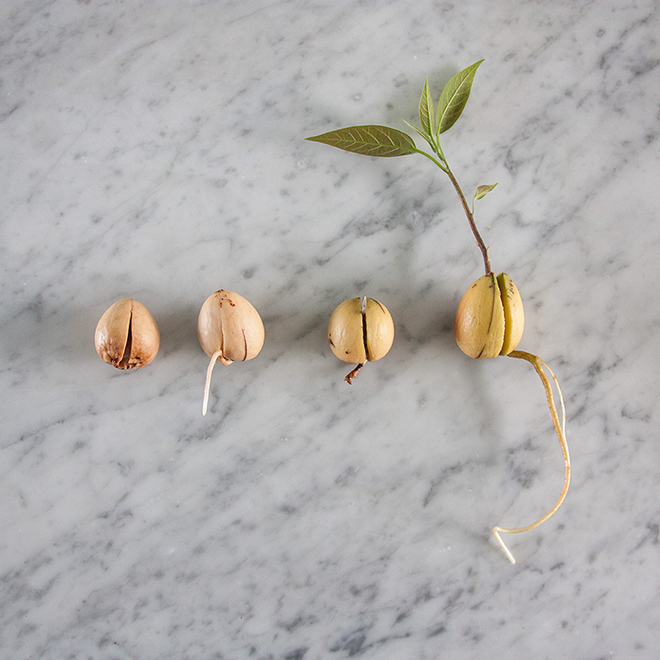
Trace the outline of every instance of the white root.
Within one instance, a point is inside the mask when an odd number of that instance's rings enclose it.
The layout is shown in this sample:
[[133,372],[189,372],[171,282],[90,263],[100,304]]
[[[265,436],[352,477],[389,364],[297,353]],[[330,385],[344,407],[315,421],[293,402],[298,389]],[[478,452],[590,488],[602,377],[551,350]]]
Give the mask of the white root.
[[207,369],[207,373],[204,392],[202,411],[203,416],[207,415],[207,410],[210,391],[210,386],[213,369],[217,360],[222,356],[222,351],[217,351],[212,354],[209,365]]
[[[565,464],[565,471],[564,486],[558,500],[551,510],[532,524],[519,528],[505,528],[497,526],[493,528],[493,532],[499,544],[512,565],[517,562],[500,536],[501,533],[515,534],[532,530],[550,518],[559,508],[563,502],[568,491],[570,480],[570,460],[567,442],[565,433],[566,419],[565,405],[559,384],[555,375],[547,364],[539,357],[523,351],[514,350],[508,356],[526,360],[532,364],[543,383],[552,420],[561,448]],[[562,421],[559,420],[550,382],[542,367],[549,372],[558,392],[562,414]]]

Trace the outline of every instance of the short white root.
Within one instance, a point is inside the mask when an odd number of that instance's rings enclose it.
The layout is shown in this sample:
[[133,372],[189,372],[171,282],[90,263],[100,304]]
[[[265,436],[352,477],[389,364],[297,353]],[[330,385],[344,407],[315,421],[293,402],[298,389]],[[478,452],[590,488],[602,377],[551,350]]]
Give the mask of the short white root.
[[210,389],[211,380],[213,369],[217,361],[220,357],[222,355],[222,351],[217,351],[212,354],[209,365],[207,369],[207,373],[204,391],[203,403],[202,408],[202,415],[205,416],[207,412]]

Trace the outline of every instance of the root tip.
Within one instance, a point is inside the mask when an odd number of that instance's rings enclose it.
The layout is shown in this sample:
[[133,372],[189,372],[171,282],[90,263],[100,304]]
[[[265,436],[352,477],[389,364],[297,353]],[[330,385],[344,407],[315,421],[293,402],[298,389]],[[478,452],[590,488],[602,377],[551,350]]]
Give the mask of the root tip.
[[511,564],[514,565],[516,564],[516,559],[510,551],[500,536],[500,532],[507,531],[502,528],[498,527],[494,527],[492,531],[498,543],[502,549],[506,557]]

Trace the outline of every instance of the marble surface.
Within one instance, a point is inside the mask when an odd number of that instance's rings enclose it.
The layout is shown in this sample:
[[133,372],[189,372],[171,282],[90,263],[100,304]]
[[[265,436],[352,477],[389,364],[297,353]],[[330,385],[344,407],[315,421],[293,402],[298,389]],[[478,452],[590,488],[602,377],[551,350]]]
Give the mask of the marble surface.
[[[1,658],[269,660],[491,658],[655,658],[660,604],[660,446],[657,427],[660,360],[659,248],[660,9],[653,0],[448,2],[281,1],[5,0],[0,7],[0,336],[3,359],[0,371],[0,650]],[[558,375],[566,400],[574,480],[562,509],[540,528],[506,539],[518,562],[511,566],[491,538],[492,525],[527,525],[550,508],[560,492],[564,466],[540,384],[529,364],[511,359],[472,361],[456,348],[451,327],[456,304],[483,269],[459,202],[444,174],[421,156],[387,159],[366,158],[302,140],[306,136],[353,124],[378,123],[406,130],[403,120],[414,121],[425,76],[436,94],[453,73],[483,57],[470,101],[460,121],[443,138],[445,153],[464,189],[499,180],[499,187],[478,204],[477,218],[496,270],[510,273],[526,300],[526,330],[520,347],[544,357]],[[208,416],[200,415],[207,359],[197,341],[196,318],[204,299],[219,287],[240,292],[259,309],[266,327],[265,349],[252,362],[216,367]],[[377,298],[391,310],[398,332],[389,356],[365,367],[351,387],[342,382],[348,367],[329,353],[326,324],[337,303],[361,294]],[[108,305],[128,295],[147,305],[159,324],[163,341],[156,361],[137,372],[120,372],[101,362],[92,345],[95,325]]]

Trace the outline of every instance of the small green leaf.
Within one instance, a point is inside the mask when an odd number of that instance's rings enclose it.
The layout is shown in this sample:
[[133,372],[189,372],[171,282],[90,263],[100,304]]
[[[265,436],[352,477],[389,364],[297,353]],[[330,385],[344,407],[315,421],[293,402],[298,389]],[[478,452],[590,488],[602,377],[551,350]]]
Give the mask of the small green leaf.
[[419,106],[419,114],[422,128],[423,128],[429,136],[433,134],[434,119],[434,105],[429,91],[428,82],[428,78],[426,78]]
[[365,125],[344,128],[335,130],[316,136],[305,138],[308,140],[322,143],[351,152],[376,157],[391,157],[411,154],[417,151],[415,143],[410,136],[396,129],[378,125]]
[[439,100],[437,114],[436,133],[440,134],[446,131],[453,126],[460,116],[468,100],[476,71],[480,65],[485,60],[480,60],[458,73],[447,83],[442,92]]
[[494,183],[496,184],[481,185],[477,187],[473,198],[473,202],[483,198],[496,187],[499,183]]

